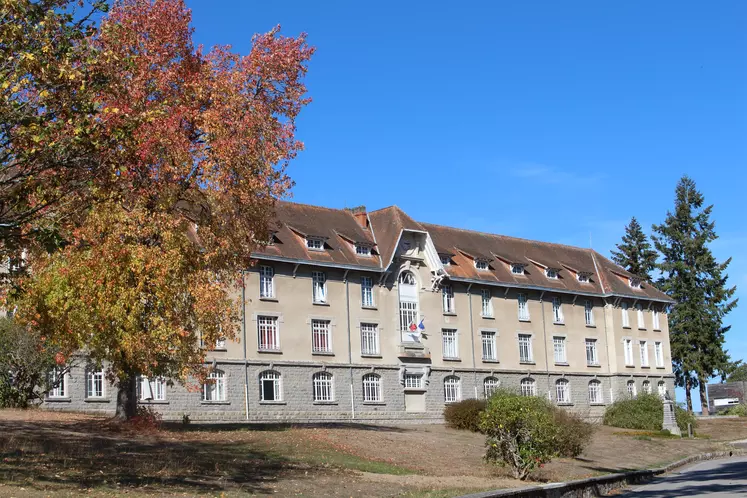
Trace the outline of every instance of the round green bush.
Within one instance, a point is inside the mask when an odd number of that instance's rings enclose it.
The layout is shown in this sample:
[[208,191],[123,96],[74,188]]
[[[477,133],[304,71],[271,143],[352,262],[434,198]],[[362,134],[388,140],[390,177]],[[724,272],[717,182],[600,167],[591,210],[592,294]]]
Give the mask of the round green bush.
[[658,396],[653,394],[641,393],[637,397],[617,400],[608,407],[605,412],[603,420],[604,425],[622,428],[655,431],[659,431],[662,429],[663,417],[663,405],[662,401]]
[[582,420],[579,416],[556,407],[543,397],[523,396],[515,392],[506,390],[499,390],[490,397],[481,418],[480,429],[486,436],[486,461],[508,466],[512,471],[515,478],[526,479],[531,472],[558,456],[574,457],[579,455],[590,440],[593,429],[592,425]]
[[479,427],[481,418],[481,413],[485,410],[486,404],[485,400],[471,399],[467,399],[459,402],[447,405],[444,410],[444,416],[447,426],[452,428],[477,432],[481,431]]

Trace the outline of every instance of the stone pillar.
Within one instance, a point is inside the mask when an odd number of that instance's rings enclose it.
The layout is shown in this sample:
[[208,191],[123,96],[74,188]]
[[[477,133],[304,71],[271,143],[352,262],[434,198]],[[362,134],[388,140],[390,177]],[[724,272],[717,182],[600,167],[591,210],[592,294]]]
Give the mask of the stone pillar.
[[679,436],[681,436],[681,432],[677,424],[675,415],[674,406],[674,402],[667,398],[663,400],[663,430],[668,430],[672,434]]

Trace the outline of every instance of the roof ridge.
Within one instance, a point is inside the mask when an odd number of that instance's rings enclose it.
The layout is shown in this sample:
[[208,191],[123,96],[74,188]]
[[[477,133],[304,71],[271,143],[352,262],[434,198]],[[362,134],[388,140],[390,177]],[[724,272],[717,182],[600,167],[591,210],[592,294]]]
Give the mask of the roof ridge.
[[348,213],[352,215],[346,208],[335,208],[317,205],[313,204],[303,203],[285,200],[279,199],[276,202],[298,206],[302,206],[331,211]]
[[402,211],[402,210],[398,205],[394,204],[389,206],[388,206],[374,210],[368,211],[369,214],[374,213],[388,209],[396,208],[397,210]]
[[478,234],[496,237],[502,237],[518,241],[526,242],[530,242],[579,250],[587,252],[594,250],[591,248],[587,248],[565,244],[538,240],[519,237],[476,230],[449,226],[434,223],[422,222],[417,222],[422,225],[427,226],[432,226],[445,228]]

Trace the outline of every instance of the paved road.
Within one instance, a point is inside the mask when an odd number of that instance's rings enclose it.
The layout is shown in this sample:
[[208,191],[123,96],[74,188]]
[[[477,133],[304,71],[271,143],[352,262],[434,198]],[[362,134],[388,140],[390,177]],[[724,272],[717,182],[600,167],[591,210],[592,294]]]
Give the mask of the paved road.
[[633,498],[640,498],[715,497],[747,497],[747,457],[734,457],[725,459],[708,461],[698,463],[657,479],[646,485],[636,487],[623,494],[623,496]]

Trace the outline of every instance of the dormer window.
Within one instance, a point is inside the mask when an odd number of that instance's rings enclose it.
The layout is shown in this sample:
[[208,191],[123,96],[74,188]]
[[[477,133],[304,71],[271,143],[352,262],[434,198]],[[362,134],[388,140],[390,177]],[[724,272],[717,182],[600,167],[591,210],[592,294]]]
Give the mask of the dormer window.
[[487,261],[485,260],[476,260],[474,261],[475,267],[476,269],[480,271],[486,271],[489,269],[489,265]]
[[319,251],[324,250],[324,242],[322,238],[307,237],[306,242],[307,248],[312,250]]
[[589,283],[590,279],[590,275],[585,273],[579,273],[578,272],[577,277],[578,282],[583,283]]
[[557,269],[547,268],[545,271],[546,277],[549,279],[558,279],[558,271]]
[[511,273],[515,275],[524,275],[524,265],[516,263],[512,263],[511,266]]
[[449,255],[440,254],[440,261],[442,265],[446,266],[450,266],[451,262],[451,259]]
[[636,289],[640,289],[641,287],[641,280],[636,278],[629,278],[629,284],[631,288]]
[[356,243],[355,248],[356,255],[361,256],[367,256],[367,257],[372,255],[372,248],[369,246],[357,244]]

